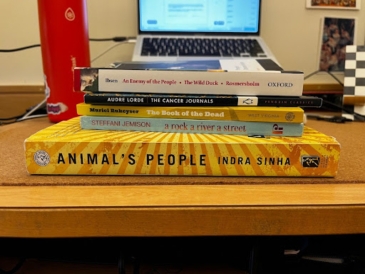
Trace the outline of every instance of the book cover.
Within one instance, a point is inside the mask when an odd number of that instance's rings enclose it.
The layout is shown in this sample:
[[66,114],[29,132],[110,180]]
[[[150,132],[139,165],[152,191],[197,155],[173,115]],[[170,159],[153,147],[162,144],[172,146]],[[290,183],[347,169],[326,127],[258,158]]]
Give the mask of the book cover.
[[304,117],[304,112],[302,108],[298,107],[249,107],[249,108],[240,106],[234,107],[179,107],[139,106],[98,105],[93,105],[84,103],[80,103],[76,105],[78,115],[93,116],[129,117],[150,118],[196,119],[199,120],[227,120],[236,121],[269,122],[303,123]]
[[301,96],[303,91],[304,75],[301,71],[267,70],[256,60],[248,60],[221,60],[174,62],[159,62],[145,63],[141,62],[123,63],[120,66],[111,68],[101,67],[76,67],[74,70],[74,90],[86,92],[122,92],[190,94],[250,95],[284,96]]
[[298,176],[334,177],[337,173],[340,154],[340,144],[333,138],[310,128],[305,127],[302,137],[281,137],[257,138],[245,136],[233,135],[145,132],[122,131],[86,130],[80,128],[80,116],[53,125],[32,135],[25,140],[25,157],[27,171],[31,174],[98,175],[164,175],[197,176]]
[[128,105],[137,106],[141,105],[156,106],[286,106],[294,106],[316,108],[320,108],[322,104],[323,99],[318,97],[310,96],[299,96],[295,97],[283,96],[248,96],[226,95],[214,95],[208,94],[204,95],[184,94],[176,94],[126,93],[86,93],[84,96],[84,102],[88,104],[115,105]]
[[257,122],[226,121],[218,120],[203,120],[181,119],[140,118],[120,117],[81,116],[80,118],[81,128],[86,129],[109,130],[139,131],[148,132],[163,132],[186,133],[219,134],[227,134],[253,136],[301,136],[303,132],[303,123],[279,123]]

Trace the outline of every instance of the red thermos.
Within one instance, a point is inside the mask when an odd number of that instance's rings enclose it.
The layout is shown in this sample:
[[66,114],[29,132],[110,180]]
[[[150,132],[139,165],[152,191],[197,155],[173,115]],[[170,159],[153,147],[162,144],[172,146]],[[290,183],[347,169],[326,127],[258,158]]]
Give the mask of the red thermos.
[[41,49],[43,65],[44,78],[46,99],[47,103],[47,113],[50,121],[57,122],[70,119],[77,116],[76,109],[76,104],[83,101],[83,92],[74,92],[73,85],[73,70],[75,66],[90,66],[90,57],[86,0],[38,0],[38,11],[40,31]]

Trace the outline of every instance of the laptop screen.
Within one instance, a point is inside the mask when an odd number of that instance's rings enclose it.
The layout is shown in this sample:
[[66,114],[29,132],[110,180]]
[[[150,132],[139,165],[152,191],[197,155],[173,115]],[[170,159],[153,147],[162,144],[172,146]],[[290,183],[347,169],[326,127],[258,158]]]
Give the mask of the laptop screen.
[[139,31],[141,34],[146,33],[201,33],[220,34],[224,33],[229,34],[259,34],[260,14],[260,0],[138,0],[139,22]]

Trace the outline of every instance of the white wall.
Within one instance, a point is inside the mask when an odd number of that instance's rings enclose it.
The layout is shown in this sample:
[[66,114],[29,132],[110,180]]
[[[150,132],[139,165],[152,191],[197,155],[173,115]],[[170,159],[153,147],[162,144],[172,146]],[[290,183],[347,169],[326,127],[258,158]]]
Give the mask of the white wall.
[[[361,11],[336,10],[314,10],[305,8],[305,0],[263,0],[261,33],[263,37],[274,53],[282,66],[287,69],[301,70],[308,74],[316,70],[318,66],[318,59],[320,24],[322,16],[349,17],[357,17],[356,44],[364,44],[365,28],[365,0],[361,0]],[[0,0],[0,49],[15,48],[39,43],[37,0]],[[88,10],[89,34],[90,38],[105,38],[117,36],[136,36],[136,0],[87,0]],[[34,85],[43,84],[40,47],[13,53],[0,53],[0,85]],[[105,66],[114,61],[130,60],[133,45],[122,44],[108,51],[114,44],[113,42],[90,42],[91,60],[106,51],[106,53],[91,64],[97,66]]]
[[262,35],[267,43],[273,51],[280,63],[284,68],[293,70],[298,69],[304,71],[306,75],[317,70],[319,62],[319,56],[321,20],[324,16],[331,17],[357,18],[357,27],[355,37],[357,45],[364,45],[365,25],[365,0],[360,0],[362,9],[358,10],[310,9],[306,9],[306,0],[262,0],[263,4],[262,16],[263,18],[261,30]]
[[[21,47],[40,43],[38,20],[37,0],[0,0],[0,49],[8,49]],[[135,36],[137,28],[136,21],[136,0],[87,0],[88,10],[89,38],[108,38],[118,36]],[[40,47],[12,53],[0,53],[0,85],[43,85],[43,77]],[[104,66],[116,60],[129,60],[134,45],[123,44],[114,48],[91,64]],[[113,46],[115,42],[90,42],[91,59],[93,59]],[[62,1],[60,0],[49,0],[52,1]]]

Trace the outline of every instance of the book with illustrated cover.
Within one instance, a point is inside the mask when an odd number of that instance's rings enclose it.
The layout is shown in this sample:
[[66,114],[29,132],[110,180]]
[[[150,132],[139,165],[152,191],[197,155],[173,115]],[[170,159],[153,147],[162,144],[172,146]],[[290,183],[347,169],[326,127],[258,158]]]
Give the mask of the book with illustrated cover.
[[83,116],[80,117],[81,128],[86,129],[109,130],[139,131],[150,132],[164,132],[187,133],[218,134],[227,134],[253,136],[301,136],[303,132],[303,123],[279,123],[257,122],[226,121],[218,120],[204,120],[156,118],[142,118],[120,117]]
[[257,95],[274,96],[301,96],[303,91],[304,77],[303,72],[297,71],[284,71],[277,65],[272,68],[272,64],[268,66],[261,60],[250,59],[246,60],[236,60],[206,60],[178,62],[129,62],[121,63],[116,67],[74,67],[74,90],[86,92],[127,92],[150,93],[197,94],[235,95],[252,96]]
[[310,96],[299,96],[295,97],[281,96],[248,96],[226,95],[212,95],[176,94],[126,93],[85,93],[84,98],[84,102],[88,104],[115,105],[129,105],[136,106],[140,105],[157,106],[279,106],[283,107],[294,106],[316,108],[320,108],[322,104],[323,99],[318,97]]
[[129,117],[150,118],[196,119],[199,120],[228,120],[232,121],[273,122],[298,123],[303,123],[304,119],[304,112],[302,108],[298,107],[244,107],[240,106],[224,107],[182,107],[178,106],[174,107],[150,106],[129,106],[107,105],[93,105],[84,103],[80,103],[76,105],[78,115],[93,116]]
[[302,137],[279,137],[259,138],[235,135],[227,135],[180,133],[145,132],[125,131],[87,130],[80,128],[80,116],[50,126],[32,135],[26,139],[24,144],[26,165],[27,170],[30,174],[89,175],[142,175],[146,176],[155,175],[202,176],[250,176],[333,177],[337,173],[340,154],[340,145],[334,138],[305,126]]

